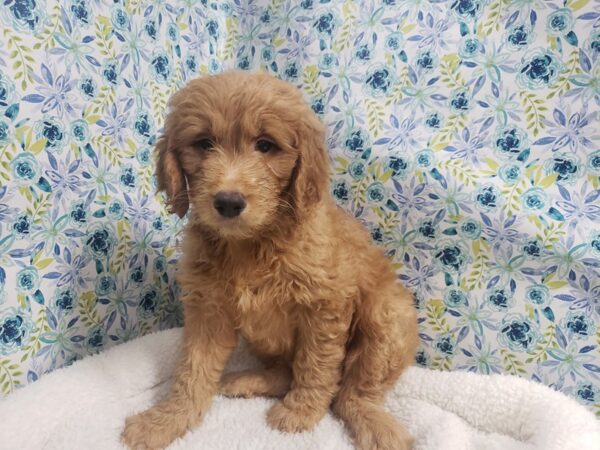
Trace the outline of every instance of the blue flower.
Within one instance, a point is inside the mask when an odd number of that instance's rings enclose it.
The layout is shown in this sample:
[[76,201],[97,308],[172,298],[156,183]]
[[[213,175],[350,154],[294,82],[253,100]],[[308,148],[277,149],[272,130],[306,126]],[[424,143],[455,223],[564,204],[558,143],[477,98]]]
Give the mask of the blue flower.
[[179,41],[179,29],[176,23],[170,22],[167,26],[167,35],[170,40],[175,43]]
[[421,219],[418,224],[417,230],[419,234],[428,239],[436,239],[436,230],[432,219]]
[[345,153],[352,158],[356,158],[362,156],[364,152],[371,149],[371,145],[369,136],[367,131],[361,128],[352,128],[349,132],[344,142]]
[[249,70],[250,68],[250,61],[248,56],[244,54],[244,56],[239,57],[237,63],[236,62],[236,67],[241,70]]
[[212,74],[220,73],[222,70],[222,66],[218,59],[214,58],[210,58],[208,63],[209,73]]
[[376,66],[369,69],[367,72],[365,80],[365,86],[367,90],[372,96],[377,97],[385,96],[395,81],[394,72],[393,70],[385,66]]
[[501,194],[497,188],[492,184],[485,184],[480,187],[476,190],[474,200],[477,208],[485,212],[491,211],[495,209],[499,206],[501,198]]
[[385,170],[391,170],[393,178],[398,179],[402,179],[406,177],[411,170],[412,164],[410,160],[406,156],[402,155],[391,155],[385,159]]
[[43,5],[39,5],[39,0],[13,0],[4,3],[3,7],[10,6],[6,7],[12,16],[12,20],[15,30],[31,33],[38,33],[44,25],[45,13]]
[[546,285],[540,284],[535,284],[527,287],[525,292],[525,296],[526,300],[532,303],[537,306],[547,305],[549,301],[550,297],[550,293],[549,289]]
[[85,238],[85,244],[88,251],[97,259],[104,259],[111,256],[116,244],[116,238],[113,231],[102,224],[95,224],[90,227]]
[[425,121],[425,125],[429,128],[434,129],[438,129],[442,127],[443,123],[443,117],[440,113],[436,112],[431,112],[426,116]]
[[556,154],[552,159],[547,160],[544,165],[547,174],[557,174],[557,183],[562,184],[573,184],[578,179],[582,172],[582,167],[577,157],[572,154],[566,153]]
[[4,146],[5,145],[7,145],[11,143],[13,139],[13,129],[11,125],[3,120],[0,120],[0,144]]
[[525,211],[530,212],[539,212],[543,210],[547,207],[548,197],[546,193],[543,189],[539,188],[530,188],[521,195],[521,199],[522,205]]
[[486,2],[482,0],[454,0],[450,6],[450,9],[459,20],[466,20],[470,19],[473,20],[479,17],[482,13]]
[[206,24],[206,29],[211,37],[214,39],[218,38],[219,34],[219,25],[217,21],[210,19]]
[[348,172],[355,180],[359,180],[365,177],[367,170],[366,164],[361,160],[357,160],[350,163],[348,167]]
[[571,31],[575,22],[571,10],[568,8],[562,8],[555,11],[548,16],[546,27],[546,31],[551,35],[559,36],[563,36]]
[[447,241],[443,241],[437,245],[433,255],[436,263],[444,272],[459,273],[463,271],[466,265],[470,261],[469,253],[463,246],[463,245],[457,242]]
[[103,346],[105,341],[106,335],[105,331],[99,326],[93,327],[95,328],[90,329],[86,338],[85,341],[86,346],[90,351],[95,352],[99,351]]
[[271,45],[267,45],[269,46],[264,47],[261,52],[261,57],[264,62],[269,62],[274,59],[275,52],[275,48]]
[[88,125],[86,121],[82,119],[80,119],[71,123],[71,136],[77,141],[81,143],[85,143],[89,140],[90,134]]
[[485,300],[489,305],[492,310],[499,311],[505,311],[509,309],[512,305],[514,300],[512,293],[508,289],[504,288],[494,288],[487,291],[485,295]]
[[517,127],[511,126],[506,126],[508,127],[499,128],[496,134],[494,145],[497,152],[501,157],[513,158],[518,156],[521,152],[527,148],[527,136],[524,131]]
[[579,401],[583,403],[588,405],[592,405],[599,401],[600,401],[600,389],[596,387],[591,383],[587,382],[579,382],[576,388],[576,396]]
[[63,288],[57,290],[54,296],[54,303],[55,307],[62,311],[72,311],[77,301],[75,292],[70,288]]
[[543,49],[535,49],[523,58],[521,62],[516,79],[517,83],[521,88],[530,89],[538,89],[547,87],[552,85],[558,78],[563,69],[563,66],[559,58],[554,55],[551,51]]
[[317,115],[322,116],[325,112],[325,100],[323,97],[319,97],[314,100],[311,105],[311,108]]
[[14,84],[12,80],[2,73],[0,73],[0,111],[2,111],[13,104],[17,99],[17,97]]
[[122,219],[124,215],[124,207],[123,202],[117,199],[113,199],[108,202],[105,208],[105,213],[107,217],[115,221]]
[[28,214],[19,214],[15,219],[12,225],[12,228],[15,234],[20,238],[24,238],[30,235],[32,226],[32,217]]
[[461,306],[467,306],[468,304],[467,295],[465,291],[459,288],[453,287],[449,287],[444,291],[443,300],[444,303],[447,308],[454,309]]
[[341,179],[335,180],[332,184],[332,194],[336,200],[337,199],[339,203],[344,203],[348,201],[350,188],[346,180]]
[[78,87],[79,89],[84,96],[84,97],[88,99],[92,99],[96,96],[97,88],[96,82],[92,78],[88,76],[84,76],[79,80]]
[[115,276],[111,273],[103,273],[98,275],[95,286],[95,293],[100,297],[106,296],[111,294],[116,291],[116,281]]
[[459,88],[451,93],[449,100],[449,104],[451,111],[455,114],[461,114],[467,111],[471,108],[471,99],[468,90],[465,88]]
[[568,335],[576,339],[584,339],[594,335],[596,330],[596,327],[593,319],[584,313],[569,311],[566,317],[563,318],[560,325],[565,329]]
[[140,284],[138,283],[142,283],[145,279],[145,272],[143,267],[141,266],[135,266],[131,271],[129,275],[129,279],[134,282]]
[[593,254],[597,256],[600,256],[600,231],[593,231],[589,239],[589,243],[590,249]]
[[198,63],[195,55],[190,54],[186,57],[185,61],[185,65],[186,69],[190,72],[193,73],[197,72],[198,68]]
[[161,274],[165,272],[167,268],[167,261],[165,257],[163,256],[158,256],[154,261],[153,267],[155,271]]
[[149,113],[144,111],[141,111],[136,114],[133,125],[134,136],[136,137],[138,141],[144,143],[148,143],[150,139],[154,137],[154,122],[152,118]]
[[513,351],[530,351],[540,339],[540,334],[536,325],[522,315],[518,314],[510,314],[503,319],[499,331],[498,340],[501,345],[508,348]]
[[587,166],[589,173],[593,174],[594,175],[600,176],[600,149],[589,154],[587,158]]
[[34,327],[30,317],[23,311],[13,308],[6,308],[0,312],[0,355],[7,355],[17,351],[27,344],[31,333]]
[[45,147],[48,151],[60,153],[67,141],[68,137],[64,130],[64,126],[57,118],[51,117],[47,117],[42,120],[37,122],[34,127],[37,139],[46,138],[46,143]]
[[514,164],[506,164],[499,169],[498,174],[501,179],[508,184],[514,184],[518,182],[521,178],[522,173],[521,168],[518,164]]
[[119,73],[117,66],[117,61],[113,60],[107,60],[104,64],[101,70],[102,75],[105,81],[109,83],[114,86],[118,85],[120,80]]
[[16,276],[17,291],[24,294],[29,295],[34,293],[39,288],[40,280],[37,268],[30,266],[20,270]]
[[415,158],[416,165],[422,168],[427,168],[433,166],[435,162],[435,155],[431,149],[423,149],[416,153]]
[[335,54],[331,53],[323,53],[320,57],[319,59],[318,66],[321,70],[327,70],[331,68],[335,65],[337,65],[337,58]]
[[482,48],[482,44],[477,38],[473,37],[464,37],[459,44],[458,54],[461,58],[467,60],[472,58],[476,56],[480,52]]
[[151,152],[149,148],[148,147],[144,147],[139,149],[136,153],[136,158],[139,163],[142,167],[144,167],[148,166],[151,162]]
[[133,192],[137,187],[138,179],[132,166],[131,165],[127,165],[122,167],[119,175],[119,183],[122,188],[127,192]]
[[332,35],[336,27],[335,16],[330,12],[325,12],[319,16],[313,24],[313,26],[318,33],[330,36]]
[[159,83],[166,83],[170,79],[171,75],[171,62],[169,57],[166,52],[162,51],[158,51],[152,56],[151,65],[151,72],[155,80]]
[[404,41],[402,34],[398,32],[394,32],[386,37],[384,45],[386,49],[392,52],[397,52],[403,47]]
[[387,193],[385,188],[383,184],[379,182],[375,182],[368,186],[366,193],[368,201],[376,204],[383,203],[387,197]]
[[301,71],[299,66],[296,61],[288,61],[284,67],[281,75],[282,79],[291,82],[298,80]]
[[417,67],[421,69],[422,71],[427,72],[431,71],[437,64],[437,59],[436,55],[429,50],[425,50],[418,53],[416,59],[416,63]]
[[115,29],[121,31],[128,29],[130,22],[129,16],[124,8],[118,6],[113,9],[111,16],[111,21]]
[[149,37],[153,40],[157,39],[158,32],[156,19],[151,17],[145,19],[145,21],[143,26],[144,30],[148,36]]
[[71,0],[70,7],[69,9],[73,15],[76,20],[85,25],[90,25],[93,21],[93,13],[87,1],[88,0]]
[[265,8],[261,15],[259,19],[261,23],[265,24],[269,24],[271,22],[272,14],[271,10],[269,8]]
[[419,366],[426,367],[429,365],[429,361],[430,359],[423,349],[419,349],[416,354],[415,361]]
[[313,0],[302,0],[300,3],[301,8],[307,10],[312,10],[313,8]]
[[164,227],[163,221],[161,217],[162,216],[156,216],[152,222],[152,228],[157,231],[162,231]]
[[510,28],[509,29],[506,36],[506,40],[508,44],[509,49],[514,50],[519,50],[529,45],[535,39],[535,35],[530,27],[524,24],[518,24],[520,25],[515,25]]
[[81,225],[87,223],[87,209],[84,200],[79,200],[74,202],[71,206],[69,213],[70,222],[75,225]]
[[364,61],[369,60],[371,59],[372,55],[372,50],[368,45],[364,44],[357,48],[355,52],[355,56],[359,59]]
[[466,219],[462,221],[459,227],[459,234],[465,238],[474,240],[479,238],[481,234],[481,224],[477,221],[473,219]]
[[449,333],[444,333],[438,335],[434,341],[433,344],[434,349],[439,353],[444,356],[451,356],[454,354],[456,345],[456,340],[453,334]]
[[155,313],[157,309],[160,298],[158,290],[153,286],[146,286],[142,291],[139,298],[139,303],[137,309],[138,315],[143,318],[147,318],[152,317]]
[[41,168],[39,162],[33,154],[29,152],[21,152],[16,155],[10,163],[11,172],[14,180],[21,185],[31,185],[37,183],[41,175]]
[[544,252],[544,244],[537,240],[529,240],[523,245],[522,249],[525,254],[526,255],[533,259],[538,259]]
[[380,243],[384,241],[384,231],[380,226],[376,224],[372,224],[369,228],[370,234],[373,241],[378,242]]

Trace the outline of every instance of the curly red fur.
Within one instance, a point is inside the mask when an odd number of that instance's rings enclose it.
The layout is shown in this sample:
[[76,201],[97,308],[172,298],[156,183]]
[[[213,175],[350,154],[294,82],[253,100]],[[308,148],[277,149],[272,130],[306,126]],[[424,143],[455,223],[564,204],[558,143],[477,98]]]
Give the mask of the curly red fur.
[[[380,248],[373,245],[363,225],[337,207],[328,192],[329,167],[323,126],[302,99],[300,92],[289,84],[264,74],[230,72],[193,81],[173,97],[164,133],[157,146],[157,173],[159,190],[165,190],[172,211],[182,216],[190,209],[178,279],[184,293],[185,323],[183,354],[170,396],[154,407],[127,420],[122,440],[132,449],[162,448],[200,422],[217,392],[232,396],[270,395],[282,398],[268,411],[267,420],[276,429],[291,432],[311,429],[330,408],[344,421],[361,450],[399,450],[411,447],[411,439],[405,428],[383,409],[384,394],[413,360],[418,340],[415,310],[410,293],[397,282],[393,269]],[[265,362],[266,370],[222,375],[222,370],[240,335],[247,339],[253,351]],[[216,191],[234,190],[243,194],[248,204],[238,218],[222,218],[212,205]],[[263,138],[274,144],[273,150],[265,153],[256,150],[256,141]],[[212,148],[198,148],[201,139],[208,139]]]

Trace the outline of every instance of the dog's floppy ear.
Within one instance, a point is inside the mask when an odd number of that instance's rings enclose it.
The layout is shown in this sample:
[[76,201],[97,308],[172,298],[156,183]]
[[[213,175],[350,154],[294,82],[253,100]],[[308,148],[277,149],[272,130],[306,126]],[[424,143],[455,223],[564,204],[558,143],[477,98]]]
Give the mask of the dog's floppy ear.
[[189,207],[189,201],[186,180],[175,150],[170,144],[167,130],[168,122],[165,128],[165,134],[159,138],[156,145],[157,161],[156,169],[157,181],[157,190],[166,192],[167,198],[167,204],[169,212],[177,214],[180,218],[185,215]]
[[318,202],[327,190],[329,183],[329,159],[325,144],[325,131],[323,125],[311,111],[301,123],[298,135],[299,156],[292,177],[292,191],[295,203],[296,213],[302,213]]

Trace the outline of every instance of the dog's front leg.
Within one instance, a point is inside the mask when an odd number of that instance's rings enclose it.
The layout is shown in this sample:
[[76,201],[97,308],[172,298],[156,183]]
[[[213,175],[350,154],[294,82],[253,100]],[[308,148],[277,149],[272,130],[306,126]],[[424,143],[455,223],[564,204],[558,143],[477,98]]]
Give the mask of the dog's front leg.
[[236,334],[229,316],[219,307],[217,302],[208,302],[203,299],[188,299],[184,302],[185,310],[184,345],[182,358],[176,371],[174,385],[169,397],[148,410],[127,419],[122,438],[124,444],[135,450],[162,449],[200,422],[210,405],[212,398],[216,394],[220,377],[225,364],[236,344]]
[[281,401],[277,402],[267,413],[267,421],[274,428],[288,432],[297,432],[310,429],[325,415],[339,387],[351,313],[333,308],[331,303],[323,302],[320,305],[305,309],[301,314],[293,366],[293,382],[290,390]]

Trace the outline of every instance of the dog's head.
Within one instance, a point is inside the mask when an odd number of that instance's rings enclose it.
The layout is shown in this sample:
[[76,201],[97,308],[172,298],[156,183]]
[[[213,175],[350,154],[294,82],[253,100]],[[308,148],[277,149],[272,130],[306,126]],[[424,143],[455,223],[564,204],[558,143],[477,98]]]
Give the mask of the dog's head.
[[159,191],[165,191],[171,212],[183,216],[191,205],[192,219],[225,238],[251,238],[274,226],[284,217],[300,217],[320,200],[327,188],[328,178],[328,159],[324,144],[324,128],[295,87],[268,75],[244,72],[228,72],[223,74],[194,80],[172,97],[163,135],[157,142],[157,181]]

